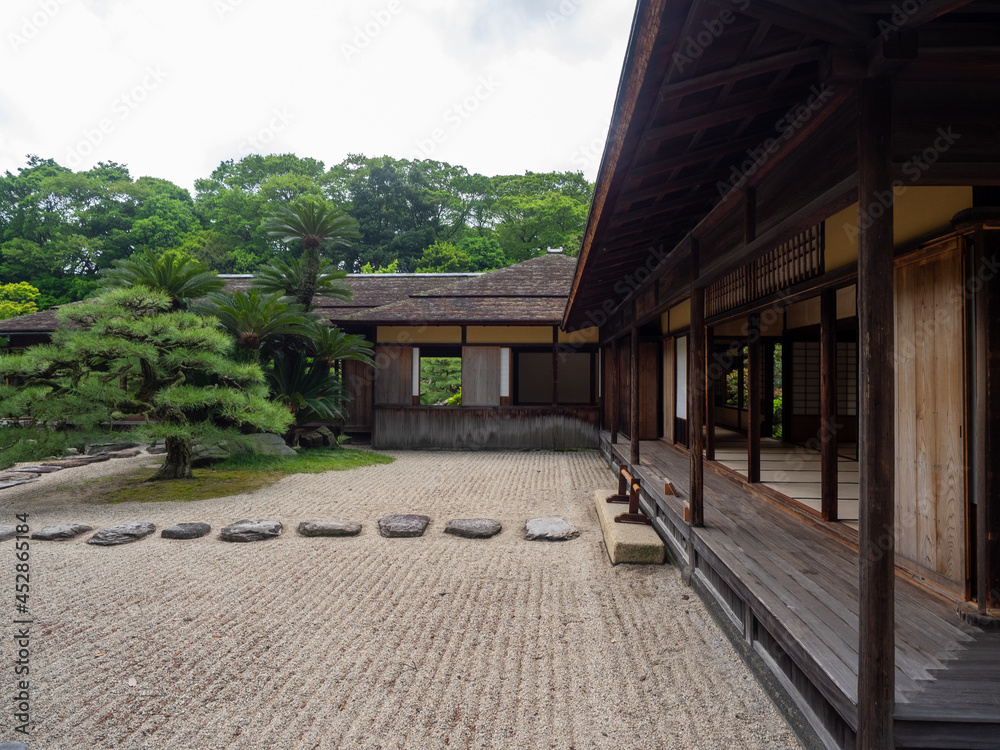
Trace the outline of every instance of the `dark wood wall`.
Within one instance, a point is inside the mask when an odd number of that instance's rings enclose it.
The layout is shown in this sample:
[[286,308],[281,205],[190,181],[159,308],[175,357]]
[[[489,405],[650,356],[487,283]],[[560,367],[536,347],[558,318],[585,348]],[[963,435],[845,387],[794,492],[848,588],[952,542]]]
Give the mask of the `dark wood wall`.
[[377,406],[375,410],[375,428],[373,434],[373,447],[405,449],[455,449],[460,450],[597,448],[599,436],[599,407],[504,407],[492,408],[456,407],[401,407]]

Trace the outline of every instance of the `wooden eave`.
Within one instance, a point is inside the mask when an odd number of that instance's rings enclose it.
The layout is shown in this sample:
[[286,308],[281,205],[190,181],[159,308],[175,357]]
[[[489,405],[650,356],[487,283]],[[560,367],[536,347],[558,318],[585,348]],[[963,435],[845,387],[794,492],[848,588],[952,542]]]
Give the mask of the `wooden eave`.
[[[996,184],[1000,154],[994,155],[1000,119],[1000,53],[995,41],[1000,24],[1000,3],[927,0],[898,33],[882,36],[898,4],[887,2],[844,2],[837,0],[781,0],[743,3],[718,0],[640,0],[577,268],[563,320],[565,328],[594,322],[594,310],[604,319],[636,295],[635,269],[685,265],[669,256],[689,252],[705,236],[695,268],[700,286],[726,272],[738,261],[732,246],[711,235],[719,224],[746,210],[746,189],[815,168],[819,140],[838,133],[849,136],[853,126],[855,82],[866,75],[894,73],[900,90],[897,171],[949,112],[966,126],[963,148],[947,155],[923,184]],[[841,205],[855,193],[853,153],[845,148],[845,164],[817,165],[815,191],[787,207],[786,218],[820,221],[829,215],[815,200]],[[789,229],[768,216],[750,251],[767,252],[761,239],[783,241]],[[776,154],[762,154],[771,140],[780,144]]]

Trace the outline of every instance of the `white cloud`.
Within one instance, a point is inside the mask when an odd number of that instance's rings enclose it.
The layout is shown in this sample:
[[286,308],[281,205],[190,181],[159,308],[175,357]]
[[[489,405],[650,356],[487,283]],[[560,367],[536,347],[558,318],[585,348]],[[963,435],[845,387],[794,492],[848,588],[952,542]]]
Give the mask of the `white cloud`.
[[633,9],[630,3],[617,0],[364,0],[351,2],[234,0],[8,0],[0,21],[0,69],[15,72],[0,83],[0,171],[20,167],[30,152],[81,170],[103,160],[127,163],[135,175],[159,175],[189,188],[226,158],[241,158],[251,151],[294,153],[323,160],[329,167],[351,152],[404,158],[424,155],[488,174],[580,168],[593,180],[600,156],[591,152],[607,131]]

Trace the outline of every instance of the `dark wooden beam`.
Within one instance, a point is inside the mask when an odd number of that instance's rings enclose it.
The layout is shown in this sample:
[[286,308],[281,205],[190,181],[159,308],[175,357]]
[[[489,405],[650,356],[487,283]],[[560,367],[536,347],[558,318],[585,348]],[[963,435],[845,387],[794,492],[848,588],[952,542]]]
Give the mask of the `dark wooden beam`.
[[617,338],[611,341],[611,388],[609,389],[611,398],[610,417],[611,444],[617,444],[618,440],[619,412],[620,385],[621,381],[619,370],[619,355]]
[[747,427],[748,447],[748,482],[753,483],[760,483],[761,445],[761,427],[762,386],[761,382],[762,368],[762,349],[759,314],[750,315],[748,327],[748,378],[748,423]]
[[640,459],[639,405],[639,331],[637,327],[632,327],[630,340],[630,463],[634,466],[638,466]]
[[729,123],[742,121],[746,117],[754,117],[778,110],[787,110],[798,103],[798,98],[787,94],[763,99],[758,99],[741,105],[715,110],[699,116],[687,118],[679,117],[666,125],[650,128],[643,134],[643,146],[661,142],[684,135],[688,135]]
[[629,179],[636,179],[667,174],[681,168],[705,162],[713,161],[727,155],[745,151],[760,145],[762,138],[759,134],[746,137],[686,152],[679,155],[657,161],[649,161],[643,166],[632,169],[629,174]]
[[[901,3],[897,0],[885,2],[854,2],[846,4],[849,10],[856,13],[864,13],[889,17],[883,20],[892,25],[912,29],[924,24],[946,14],[960,9],[971,4],[975,0],[922,0],[916,12],[908,15],[900,10]],[[898,12],[902,14],[894,18],[893,14]]]
[[826,288],[821,294],[820,363],[820,409],[821,497],[821,516],[823,521],[829,522],[838,521],[838,498],[839,494],[838,459],[836,361],[836,290]]
[[859,666],[857,747],[861,750],[891,750],[895,747],[893,719],[895,691],[894,566],[895,406],[893,279],[893,207],[881,208],[880,196],[892,192],[892,83],[889,77],[862,80],[859,85],[859,210],[870,219],[860,223],[858,275],[859,361],[859,426],[858,445],[860,468],[859,509]]
[[679,98],[696,93],[767,73],[789,68],[793,68],[801,64],[820,60],[826,52],[821,45],[783,53],[741,64],[701,76],[664,85],[659,92],[658,105],[669,99]]
[[706,460],[714,461],[716,457],[715,403],[716,379],[713,375],[717,369],[713,367],[714,353],[714,329],[706,329],[706,350],[708,365],[706,372],[706,384],[705,415],[706,431],[705,444]]
[[[870,40],[874,27],[871,19],[861,14],[855,13],[840,3],[827,0],[753,0],[739,9],[740,13],[804,35],[842,46],[864,46]],[[715,4],[732,7],[732,0],[708,0]]]
[[[975,551],[976,595],[978,612],[985,616],[989,605],[990,591],[989,507],[990,501],[988,489],[989,458],[988,445],[989,343],[989,304],[988,285],[974,292],[970,305],[971,341],[971,408],[972,422],[970,432],[971,481],[970,487],[975,505]],[[985,232],[981,224],[976,229],[970,244],[967,268],[976,270],[980,269],[985,258]]]
[[693,287],[691,294],[691,320],[688,344],[688,376],[687,380],[688,412],[688,443],[690,459],[690,484],[689,489],[690,517],[691,525],[697,527],[704,526],[704,437],[705,369],[706,357],[704,321],[705,315],[705,290],[700,287]]
[[[625,210],[615,215],[609,223],[609,231],[606,235],[611,234],[610,230],[631,222],[638,221],[670,213],[679,209],[713,202],[718,199],[718,190],[710,189],[681,197],[663,200],[645,208],[632,210]],[[676,217],[670,217],[672,223],[676,221]]]

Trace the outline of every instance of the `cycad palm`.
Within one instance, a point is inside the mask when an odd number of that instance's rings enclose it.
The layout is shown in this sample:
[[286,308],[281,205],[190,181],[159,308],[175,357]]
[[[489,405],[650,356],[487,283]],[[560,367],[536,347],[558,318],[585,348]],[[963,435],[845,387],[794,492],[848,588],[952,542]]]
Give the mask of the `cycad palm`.
[[[303,259],[293,260],[287,263],[276,259],[269,265],[259,270],[251,283],[253,287],[267,293],[276,293],[298,298],[299,291],[305,287],[306,272]],[[348,301],[353,298],[353,291],[343,280],[348,272],[335,269],[329,262],[321,261],[316,274],[314,285],[314,295],[329,297]]]
[[271,354],[290,336],[311,336],[314,330],[313,317],[281,293],[265,294],[257,290],[244,291],[238,290],[230,294],[216,291],[207,295],[205,301],[195,306],[198,312],[215,316],[226,331],[235,338],[238,350],[244,359],[257,361]]
[[357,221],[339,209],[317,199],[305,199],[289,206],[280,208],[263,226],[267,234],[287,244],[299,240],[304,244],[301,259],[301,278],[295,293],[296,300],[308,311],[316,291],[316,283],[320,268],[320,248],[323,243],[346,246],[350,244],[350,240],[361,237]]
[[220,290],[224,285],[223,280],[194,258],[178,251],[167,251],[158,255],[151,250],[124,260],[112,261],[113,268],[106,271],[103,276],[102,289],[141,287],[164,292],[169,296],[173,309],[179,309],[189,300],[202,297],[211,292]]
[[372,357],[372,346],[363,336],[345,333],[339,329],[319,322],[314,325],[313,330],[308,338],[308,344],[315,361],[329,369],[336,361],[345,360],[356,360],[370,365],[374,364]]

